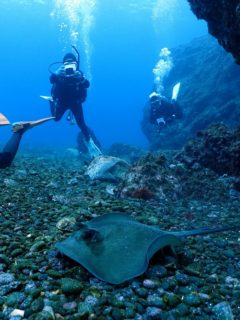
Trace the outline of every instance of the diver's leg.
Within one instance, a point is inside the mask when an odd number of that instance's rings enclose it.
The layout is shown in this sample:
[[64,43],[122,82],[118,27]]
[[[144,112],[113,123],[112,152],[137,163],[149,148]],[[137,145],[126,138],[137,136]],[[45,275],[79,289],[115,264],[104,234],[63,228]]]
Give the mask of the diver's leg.
[[6,167],[10,166],[15,157],[16,154],[18,150],[18,148],[24,132],[15,132],[17,133],[13,133],[9,140],[3,149],[2,154],[3,157],[0,158],[0,167]]
[[92,139],[88,128],[84,120],[84,117],[81,103],[75,103],[71,108],[71,110],[75,118],[78,125],[81,130],[84,137],[86,147],[87,147],[89,155],[93,158],[102,154],[101,150],[98,148]]
[[54,117],[56,116],[56,102],[52,100],[49,100],[50,108],[51,115]]
[[83,134],[86,141],[89,141],[90,137],[89,129],[88,128],[85,122],[83,112],[82,105],[81,103],[77,103],[73,105],[70,110],[71,110],[75,118],[79,128],[80,128]]
[[56,118],[53,120],[57,121],[61,120],[61,119],[63,115],[67,109],[67,107],[65,105],[56,103],[57,102],[54,102],[54,106],[52,110],[50,111],[54,113],[51,114]]

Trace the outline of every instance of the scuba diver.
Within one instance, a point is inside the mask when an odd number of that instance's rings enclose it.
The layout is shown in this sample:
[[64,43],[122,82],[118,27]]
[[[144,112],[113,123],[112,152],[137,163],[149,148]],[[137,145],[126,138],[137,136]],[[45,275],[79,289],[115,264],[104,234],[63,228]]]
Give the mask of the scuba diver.
[[178,83],[174,86],[173,90],[172,97],[171,99],[167,99],[167,98],[154,91],[149,95],[150,113],[150,122],[154,125],[155,125],[160,129],[161,129],[169,124],[176,119],[180,119],[183,115],[182,110],[178,103],[177,102],[177,98],[180,88],[180,83]]
[[59,121],[67,110],[70,110],[67,119],[72,121],[73,115],[84,137],[84,142],[91,157],[95,157],[101,155],[102,153],[92,138],[88,127],[85,122],[83,113],[82,104],[86,99],[87,95],[87,90],[90,86],[90,82],[85,77],[82,71],[79,69],[80,65],[80,56],[78,51],[75,46],[72,46],[76,53],[77,57],[72,53],[66,53],[60,66],[54,73],[50,70],[51,66],[59,62],[51,64],[49,68],[51,73],[50,82],[52,84],[51,97],[41,96],[43,98],[49,100],[51,113],[55,117],[55,121]]
[[[48,117],[50,118],[44,118],[36,121],[16,122],[12,124],[12,131],[13,131],[12,135],[0,153],[0,169],[3,169],[7,167],[11,166],[12,163],[15,157],[19,147],[22,138],[24,133],[29,129],[30,129],[47,121],[54,119],[53,117]],[[4,115],[0,113],[0,126],[9,125],[10,123],[8,120]]]

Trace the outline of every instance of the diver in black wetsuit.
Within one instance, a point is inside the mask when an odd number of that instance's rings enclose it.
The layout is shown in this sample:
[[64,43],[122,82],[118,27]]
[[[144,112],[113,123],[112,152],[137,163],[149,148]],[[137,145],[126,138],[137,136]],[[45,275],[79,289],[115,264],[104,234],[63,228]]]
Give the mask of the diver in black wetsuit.
[[170,100],[165,97],[161,96],[154,92],[150,95],[149,99],[150,105],[150,122],[160,128],[162,128],[167,125],[171,123],[174,119],[179,119],[183,116],[182,109],[175,99]]
[[[74,116],[77,123],[83,134],[86,146],[88,150],[90,155],[93,157],[100,155],[101,153],[100,149],[96,145],[91,137],[90,132],[85,122],[83,113],[82,104],[85,100],[87,96],[87,90],[90,86],[90,82],[85,78],[82,72],[79,68],[79,53],[78,55],[78,60],[75,55],[71,53],[67,53],[64,57],[62,66],[58,68],[56,72],[52,73],[50,77],[50,82],[52,85],[50,103],[51,114],[55,117],[55,121],[59,121],[67,110],[70,110]],[[73,47],[77,53],[79,52]]]

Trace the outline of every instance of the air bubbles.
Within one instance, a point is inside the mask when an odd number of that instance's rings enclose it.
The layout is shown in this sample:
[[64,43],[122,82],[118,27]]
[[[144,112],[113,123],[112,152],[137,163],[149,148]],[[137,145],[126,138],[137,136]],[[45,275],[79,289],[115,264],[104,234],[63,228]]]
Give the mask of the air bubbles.
[[171,51],[167,48],[162,48],[160,51],[159,56],[160,58],[154,67],[152,71],[153,71],[154,79],[155,90],[158,94],[163,95],[164,88],[163,86],[163,82],[166,77],[167,77],[173,66],[173,63],[171,55]]
[[[51,14],[51,16],[62,21],[60,25],[67,25],[65,37],[62,39],[65,47],[70,47],[70,45],[81,46],[85,55],[85,59],[86,61],[88,78],[91,78],[90,64],[91,60],[92,47],[90,39],[90,34],[95,22],[95,18],[96,0],[54,0],[54,8]],[[63,31],[63,27],[60,27],[59,31]]]

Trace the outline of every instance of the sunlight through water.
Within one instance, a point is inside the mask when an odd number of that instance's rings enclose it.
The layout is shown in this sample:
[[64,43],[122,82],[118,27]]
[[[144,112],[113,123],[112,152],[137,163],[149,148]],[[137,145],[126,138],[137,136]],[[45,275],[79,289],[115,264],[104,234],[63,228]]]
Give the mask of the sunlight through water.
[[168,17],[169,20],[172,21],[174,20],[174,13],[176,13],[176,10],[179,6],[179,0],[156,0],[152,7],[152,17],[153,21]]
[[63,35],[61,40],[64,42],[65,49],[69,47],[69,43],[78,47],[81,45],[83,51],[85,55],[87,71],[88,76],[91,80],[91,59],[92,47],[90,39],[90,33],[94,25],[95,19],[94,14],[96,7],[96,0],[54,0],[54,7],[51,16],[59,20],[59,30]]
[[166,28],[168,28],[175,24],[173,23],[182,16],[182,13],[180,1],[183,1],[181,0],[156,0],[152,3],[151,16],[152,22],[155,33],[160,35],[165,32],[166,34]]

